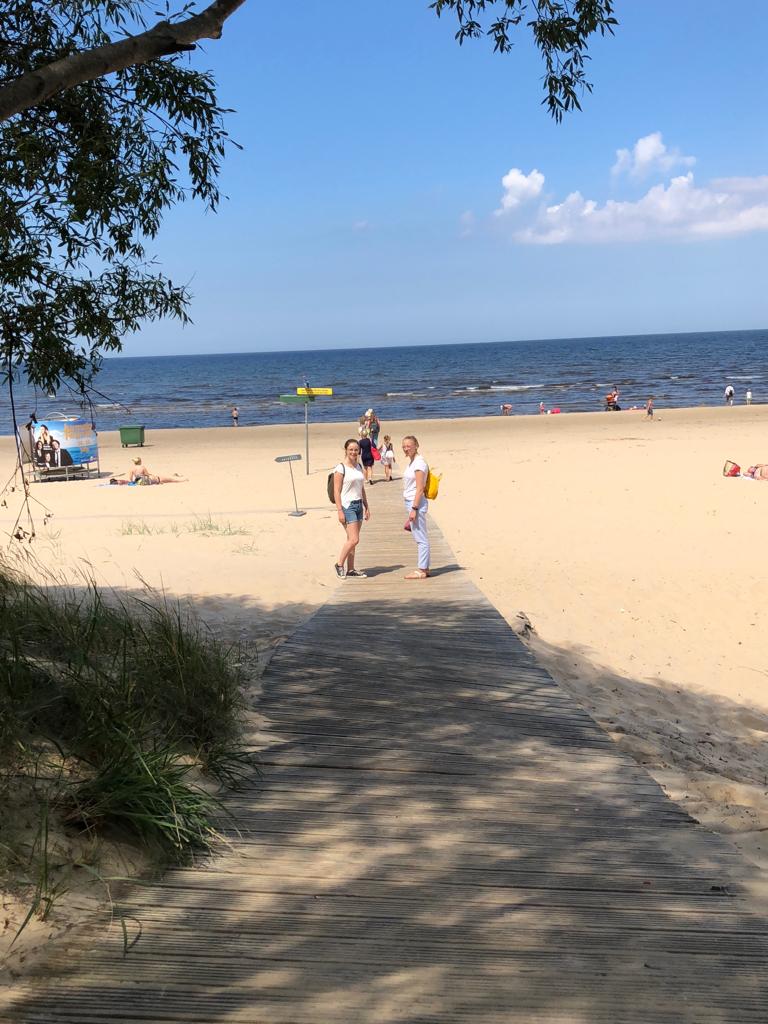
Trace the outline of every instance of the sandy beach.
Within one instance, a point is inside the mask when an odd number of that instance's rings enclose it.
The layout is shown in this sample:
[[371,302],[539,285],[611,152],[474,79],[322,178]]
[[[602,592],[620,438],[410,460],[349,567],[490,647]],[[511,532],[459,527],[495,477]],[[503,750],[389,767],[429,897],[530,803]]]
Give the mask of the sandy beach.
[[[768,587],[762,563],[768,484],[721,477],[726,457],[745,465],[768,459],[768,407],[663,410],[649,423],[641,411],[587,414],[383,423],[395,439],[413,430],[432,466],[445,474],[432,513],[462,564],[563,686],[698,819],[730,835],[749,858],[768,864],[768,678],[768,636],[765,629]],[[287,516],[293,503],[288,466],[274,462],[276,456],[303,452],[303,425],[163,431],[148,429],[145,448],[121,450],[117,434],[100,434],[102,474],[124,472],[138,451],[153,472],[187,475],[190,482],[156,487],[109,487],[106,479],[33,485],[32,494],[55,514],[46,527],[36,506],[38,537],[32,549],[42,562],[73,573],[86,569],[107,586],[137,590],[146,584],[186,601],[221,637],[245,644],[263,665],[275,644],[320,605],[337,584],[332,568],[342,535],[325,493],[326,478],[352,425],[313,425],[310,475],[303,461],[294,464],[300,519]],[[12,439],[2,438],[0,456],[5,478],[12,472]],[[0,516],[0,529],[7,530],[15,517],[15,493]],[[375,564],[376,554],[362,541],[358,565]]]

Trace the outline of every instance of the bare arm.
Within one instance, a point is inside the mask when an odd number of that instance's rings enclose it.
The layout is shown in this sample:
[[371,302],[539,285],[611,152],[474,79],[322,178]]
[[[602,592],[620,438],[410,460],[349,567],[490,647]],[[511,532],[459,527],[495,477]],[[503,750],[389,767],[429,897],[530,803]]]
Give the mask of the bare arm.
[[344,474],[334,470],[334,500],[336,505],[338,517],[341,523],[345,523],[345,517],[341,502],[341,493],[343,484]]
[[423,499],[426,482],[426,473],[422,470],[417,469],[415,472],[416,492],[413,499],[411,509],[409,513],[409,520],[413,521],[416,517],[418,507]]

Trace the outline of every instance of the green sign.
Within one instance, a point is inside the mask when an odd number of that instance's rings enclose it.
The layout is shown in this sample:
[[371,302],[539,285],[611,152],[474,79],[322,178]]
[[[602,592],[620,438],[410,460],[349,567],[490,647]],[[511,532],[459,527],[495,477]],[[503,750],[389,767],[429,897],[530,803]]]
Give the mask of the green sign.
[[315,400],[314,396],[286,394],[279,396],[279,401],[286,404],[300,404],[305,405]]

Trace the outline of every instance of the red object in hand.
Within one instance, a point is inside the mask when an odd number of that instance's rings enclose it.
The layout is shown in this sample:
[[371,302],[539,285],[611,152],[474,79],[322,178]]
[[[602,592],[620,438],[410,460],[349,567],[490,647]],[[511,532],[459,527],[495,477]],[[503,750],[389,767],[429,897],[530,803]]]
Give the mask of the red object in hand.
[[411,530],[411,524],[410,519],[407,519],[404,525],[403,529],[410,532]]

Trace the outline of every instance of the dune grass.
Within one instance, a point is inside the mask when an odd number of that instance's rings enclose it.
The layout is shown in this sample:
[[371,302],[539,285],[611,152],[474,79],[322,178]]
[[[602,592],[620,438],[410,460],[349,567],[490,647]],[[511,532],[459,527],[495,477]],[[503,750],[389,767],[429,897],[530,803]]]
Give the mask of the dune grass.
[[209,514],[205,516],[197,516],[192,520],[180,523],[173,521],[165,525],[152,526],[143,520],[127,520],[122,523],[119,531],[121,535],[169,535],[178,536],[185,533],[203,536],[250,536],[252,532],[242,525],[233,524],[229,521],[217,521]]
[[[231,786],[253,771],[253,758],[241,741],[244,702],[236,652],[224,648],[178,605],[148,592],[144,598],[106,594],[87,576],[77,588],[51,578],[38,585],[0,563],[0,819],[7,816],[3,801],[20,783],[29,787],[30,799],[45,815],[45,834],[50,814],[69,832],[96,834],[105,831],[130,834],[161,863],[182,863],[197,851],[209,851],[217,838],[210,819],[221,810],[204,776]],[[45,894],[36,899],[45,907]]]

